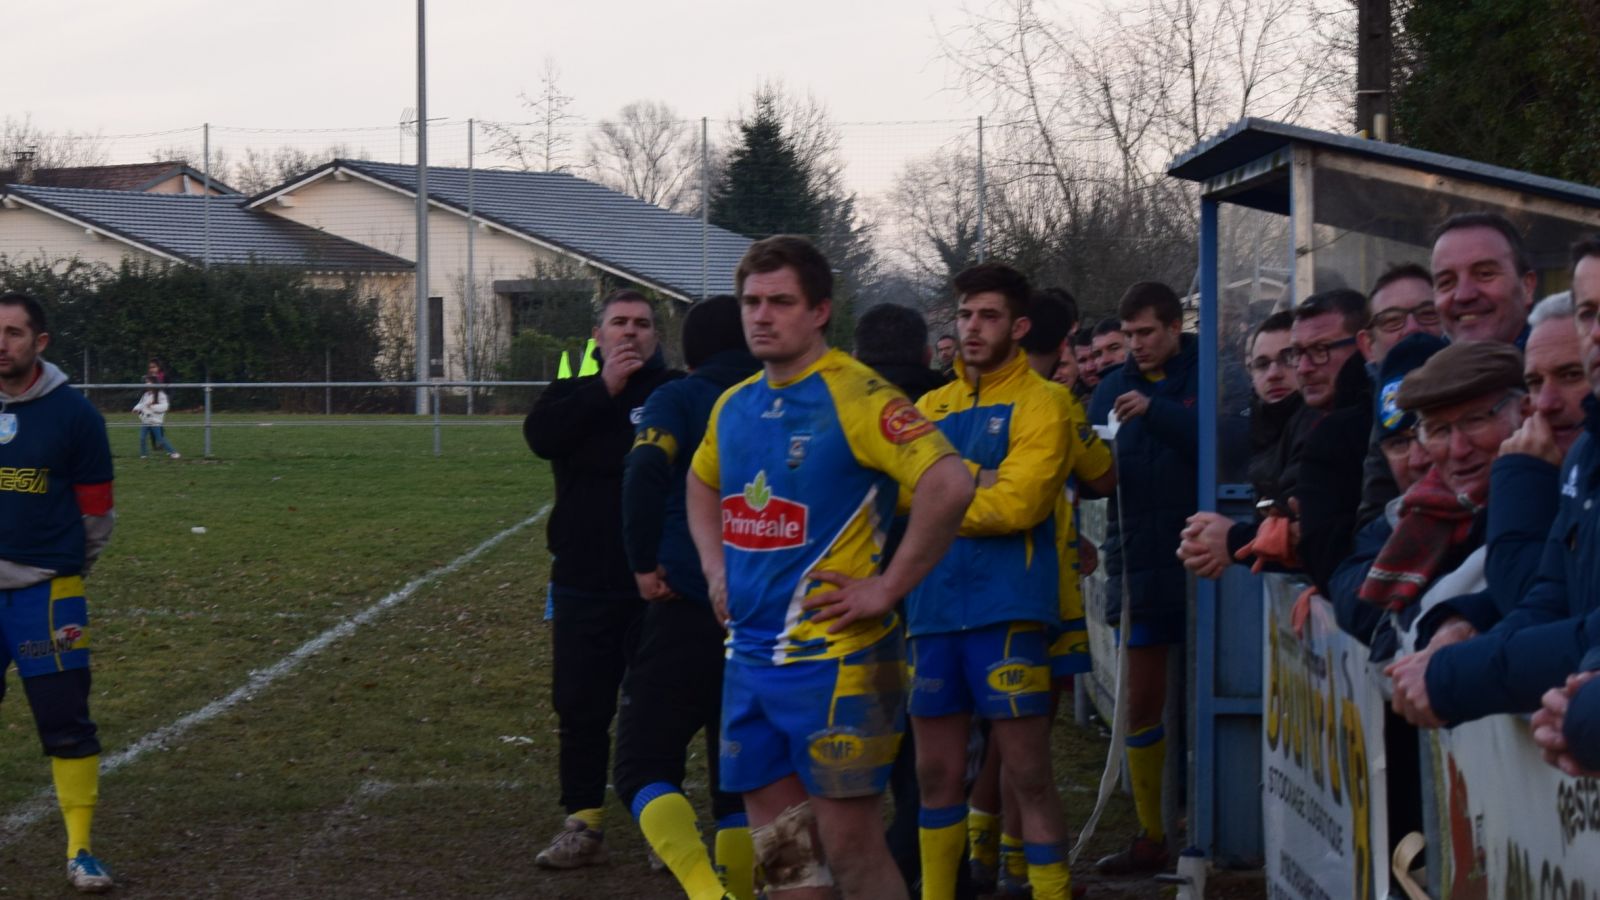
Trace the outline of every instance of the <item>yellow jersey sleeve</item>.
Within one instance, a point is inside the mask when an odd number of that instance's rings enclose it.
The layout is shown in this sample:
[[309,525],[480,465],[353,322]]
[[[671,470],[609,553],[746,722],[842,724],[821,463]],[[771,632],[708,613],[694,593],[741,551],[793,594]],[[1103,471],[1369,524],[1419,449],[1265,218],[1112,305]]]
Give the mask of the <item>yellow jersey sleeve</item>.
[[738,390],[735,388],[723,393],[714,405],[703,437],[691,460],[691,471],[705,484],[720,490],[720,460],[717,443],[718,425],[720,414],[726,402]]
[[962,521],[958,534],[964,537],[979,537],[1009,534],[1031,528],[1051,514],[1073,461],[1063,404],[1046,390],[1040,389],[1032,394],[1012,419],[1010,445],[992,484],[978,487]]
[[864,367],[858,372],[842,367],[826,374],[842,429],[856,459],[864,467],[883,472],[900,484],[903,503],[924,474],[938,459],[957,453],[936,426],[897,388],[879,378]]
[[1098,437],[1089,423],[1085,409],[1079,399],[1068,390],[1064,390],[1062,398],[1065,404],[1069,431],[1069,439],[1073,445],[1073,458],[1070,473],[1078,478],[1080,482],[1093,480],[1102,476],[1111,468],[1113,462],[1109,446]]

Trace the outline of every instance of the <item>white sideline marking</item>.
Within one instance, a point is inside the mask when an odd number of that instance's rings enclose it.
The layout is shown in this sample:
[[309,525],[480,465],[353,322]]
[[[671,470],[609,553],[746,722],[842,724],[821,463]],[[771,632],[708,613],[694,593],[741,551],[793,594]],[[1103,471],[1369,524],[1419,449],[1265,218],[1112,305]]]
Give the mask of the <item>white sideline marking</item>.
[[[456,572],[507,538],[544,517],[552,507],[547,504],[533,515],[489,538],[455,560],[420,576],[356,614],[341,621],[303,644],[268,668],[252,671],[246,683],[225,696],[146,735],[125,748],[102,759],[101,774],[108,774],[134,762],[147,753],[230,710],[293,671],[308,659],[354,633],[382,613],[409,599],[417,590],[433,581]],[[0,820],[0,847],[5,847],[17,839],[21,832],[55,809],[54,788],[48,786]]]

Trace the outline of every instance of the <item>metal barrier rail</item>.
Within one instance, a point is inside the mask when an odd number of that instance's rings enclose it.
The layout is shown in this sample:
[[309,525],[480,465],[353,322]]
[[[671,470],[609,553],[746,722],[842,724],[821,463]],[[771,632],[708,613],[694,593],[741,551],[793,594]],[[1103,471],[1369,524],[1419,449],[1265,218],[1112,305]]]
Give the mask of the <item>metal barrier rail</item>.
[[[499,388],[549,387],[550,381],[441,381],[365,381],[343,382],[323,381],[301,382],[179,382],[156,385],[160,390],[197,389],[204,392],[204,421],[199,427],[204,429],[203,457],[210,458],[212,454],[212,430],[219,427],[258,427],[239,425],[220,425],[212,422],[214,389],[323,389],[327,392],[325,406],[331,416],[331,391],[335,388],[380,388],[415,389],[428,392],[433,432],[433,456],[442,454],[441,437],[442,427],[440,389],[492,387]],[[86,394],[94,390],[125,390],[143,392],[153,387],[142,382],[130,384],[112,383],[74,385]],[[374,423],[397,426],[399,422]]]

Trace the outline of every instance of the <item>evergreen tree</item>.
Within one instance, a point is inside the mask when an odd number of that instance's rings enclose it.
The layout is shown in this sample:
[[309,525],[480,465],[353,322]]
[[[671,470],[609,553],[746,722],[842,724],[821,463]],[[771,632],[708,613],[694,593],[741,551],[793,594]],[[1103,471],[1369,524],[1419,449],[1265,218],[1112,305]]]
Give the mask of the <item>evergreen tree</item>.
[[1399,139],[1412,146],[1588,184],[1600,183],[1600,7],[1593,0],[1411,0],[1398,17],[1403,30],[1396,43],[1400,62],[1396,75],[1395,116]]
[[811,173],[801,160],[783,125],[776,93],[762,90],[756,94],[754,114],[739,123],[740,141],[731,153],[721,180],[713,192],[709,213],[711,223],[756,240],[776,234],[799,234],[816,240],[821,231],[821,207],[813,193]]

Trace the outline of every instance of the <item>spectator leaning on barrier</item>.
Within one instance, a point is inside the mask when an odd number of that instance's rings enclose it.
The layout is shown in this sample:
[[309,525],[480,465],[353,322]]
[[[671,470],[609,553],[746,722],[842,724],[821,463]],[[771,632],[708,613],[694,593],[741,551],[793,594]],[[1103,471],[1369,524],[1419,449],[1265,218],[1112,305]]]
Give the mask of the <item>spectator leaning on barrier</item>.
[[[1251,449],[1248,476],[1258,503],[1257,521],[1237,522],[1213,514],[1197,513],[1189,518],[1179,550],[1179,558],[1199,577],[1217,578],[1234,559],[1234,555],[1254,538],[1260,519],[1268,513],[1259,504],[1269,503],[1278,514],[1288,515],[1288,495],[1279,489],[1287,458],[1288,435],[1291,423],[1303,406],[1290,343],[1294,314],[1286,310],[1268,316],[1257,327],[1249,343],[1246,364],[1251,376],[1253,396],[1249,411],[1248,437]],[[1225,546],[1215,539],[1225,527]],[[1216,523],[1217,531],[1207,535],[1206,525]]]
[[683,374],[668,368],[659,348],[653,306],[641,293],[620,289],[603,299],[594,331],[599,374],[555,381],[543,392],[524,423],[524,437],[535,454],[551,462],[556,486],[555,506],[548,523],[548,546],[553,558],[550,590],[554,605],[552,637],[552,699],[559,719],[559,801],[568,814],[563,829],[535,860],[540,866],[568,869],[605,862],[602,822],[611,741],[609,733],[620,686],[644,608],[622,541],[622,471],[644,403],[655,388]]
[[[1432,469],[1432,460],[1415,436],[1416,414],[1399,408],[1395,398],[1404,379],[1447,345],[1443,338],[1424,334],[1408,336],[1391,349],[1379,368],[1373,414],[1389,474],[1403,493],[1423,478]],[[1398,495],[1387,505],[1383,515],[1361,527],[1353,539],[1351,550],[1324,583],[1317,585],[1334,606],[1338,627],[1370,647],[1372,659],[1387,660],[1394,655],[1397,645],[1391,619],[1384,610],[1360,600],[1358,593],[1370,566],[1391,535],[1399,518],[1401,499]],[[1313,453],[1301,468],[1309,482],[1316,483],[1324,466],[1321,453]]]
[[[1303,405],[1288,422],[1279,444],[1280,461],[1274,495],[1275,506],[1264,521],[1240,528],[1230,519],[1217,513],[1201,512],[1191,516],[1185,530],[1186,565],[1194,571],[1220,575],[1220,568],[1208,561],[1242,558],[1299,569],[1298,532],[1301,512],[1296,496],[1300,489],[1299,465],[1309,446],[1316,442],[1337,441],[1352,432],[1362,437],[1369,431],[1371,386],[1364,360],[1357,348],[1357,336],[1367,321],[1366,297],[1350,289],[1336,289],[1312,295],[1295,308],[1287,357],[1293,361]],[[1325,491],[1330,502],[1317,507],[1320,532],[1313,550],[1342,556],[1352,531],[1361,477],[1361,446],[1337,458],[1338,465],[1324,474],[1324,483],[1310,486]],[[1344,409],[1350,412],[1335,430],[1322,428],[1325,419]]]
[[[637,644],[624,677],[617,727],[614,785],[620,801],[633,815],[650,846],[693,900],[721,900],[725,891],[739,900],[754,898],[752,846],[741,796],[717,789],[724,631],[711,607],[707,587],[687,525],[684,494],[691,453],[701,440],[714,403],[725,390],[751,376],[761,367],[745,345],[737,298],[722,294],[693,304],[682,323],[682,352],[691,375],[659,386],[645,401],[632,448],[625,459],[622,492],[624,543],[639,593],[648,603],[640,622]],[[701,839],[695,809],[684,793],[685,765],[691,741],[703,729],[706,741],[710,807],[715,824],[715,867]]]
[[66,374],[40,356],[51,341],[44,309],[32,296],[11,292],[0,295],[0,464],[7,476],[0,491],[0,699],[5,694],[5,670],[15,662],[45,754],[50,758],[56,797],[66,825],[67,880],[79,891],[100,893],[114,887],[111,877],[90,851],[91,826],[98,796],[101,745],[96,724],[90,717],[90,649],[84,577],[109,541],[114,524],[112,459],[103,418],[79,392],[68,385]]
[[[1390,267],[1375,282],[1369,296],[1370,320],[1358,336],[1359,344],[1375,380],[1379,365],[1392,347],[1413,333],[1423,332],[1438,337],[1444,332],[1434,299],[1430,271],[1417,263],[1403,263]],[[1380,514],[1386,504],[1401,492],[1391,478],[1385,454],[1379,446],[1378,427],[1375,421],[1367,450],[1362,489],[1362,501],[1357,514],[1358,523],[1365,524]]]
[[1129,662],[1127,744],[1130,776],[1139,823],[1143,831],[1125,851],[1101,859],[1095,866],[1106,873],[1133,873],[1163,870],[1170,861],[1161,814],[1162,781],[1167,747],[1161,720],[1166,698],[1168,648],[1186,639],[1187,575],[1176,554],[1186,518],[1197,508],[1197,347],[1194,337],[1182,333],[1182,306],[1175,292],[1162,283],[1140,282],[1127,289],[1118,308],[1132,353],[1128,363],[1105,373],[1089,407],[1090,422],[1103,426],[1114,413],[1121,424],[1114,447],[1121,482],[1102,562],[1107,572],[1107,621],[1118,624],[1125,594],[1130,604],[1131,633],[1126,636]]
[[1505,500],[1490,505],[1486,539],[1488,550],[1486,566],[1488,589],[1438,604],[1418,623],[1419,647],[1428,644],[1435,629],[1454,620],[1464,620],[1474,632],[1485,632],[1516,607],[1533,585],[1548,532],[1558,512],[1558,482],[1562,460],[1583,431],[1583,402],[1589,395],[1578,337],[1573,322],[1570,294],[1564,292],[1541,301],[1530,318],[1531,328],[1524,357],[1524,376],[1532,411],[1515,434],[1502,445],[1491,472],[1491,495]]
[[[1373,562],[1357,594],[1361,600],[1386,610],[1405,624],[1439,600],[1484,588],[1485,581],[1482,549],[1492,464],[1501,444],[1520,426],[1526,405],[1520,353],[1506,345],[1451,344],[1405,378],[1395,397],[1398,408],[1418,415],[1417,437],[1432,458],[1432,469],[1402,496],[1398,523]],[[1406,671],[1418,661],[1409,658],[1389,667],[1394,683],[1394,711],[1417,724],[1406,712],[1413,699],[1413,683]]]
[[[1585,401],[1585,431],[1567,454],[1559,475],[1559,508],[1544,547],[1532,588],[1516,607],[1486,634],[1435,650],[1441,639],[1437,633],[1428,649],[1432,660],[1411,670],[1406,699],[1411,716],[1422,725],[1454,724],[1496,713],[1533,711],[1546,690],[1560,686],[1571,672],[1597,667],[1593,648],[1600,645],[1600,519],[1600,447],[1595,438],[1600,429],[1600,407],[1594,397]],[[1575,321],[1591,393],[1600,394],[1600,239],[1587,240],[1574,249],[1573,293]]]

